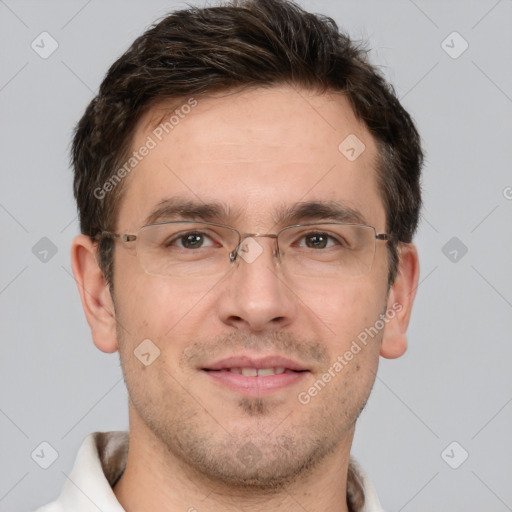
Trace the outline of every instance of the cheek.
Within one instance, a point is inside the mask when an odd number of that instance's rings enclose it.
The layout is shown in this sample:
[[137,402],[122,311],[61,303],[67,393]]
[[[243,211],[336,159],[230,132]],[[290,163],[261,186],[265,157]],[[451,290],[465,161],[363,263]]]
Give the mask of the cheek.
[[117,279],[114,292],[116,299],[116,314],[118,323],[123,329],[125,342],[135,346],[143,340],[149,338],[163,351],[177,349],[184,343],[194,338],[198,326],[204,325],[205,308],[207,303],[208,290],[213,285],[202,282],[182,284],[168,279],[150,276],[132,267],[126,270],[125,275],[130,275],[129,279]]
[[369,327],[373,326],[378,319],[380,314],[384,312],[386,301],[385,287],[380,282],[369,278],[348,281],[335,286],[331,283],[326,283],[322,289],[313,290],[309,289],[295,290],[304,306],[304,313],[311,317],[316,324],[315,329],[317,336],[329,339],[332,350],[337,351],[337,355],[341,351]]

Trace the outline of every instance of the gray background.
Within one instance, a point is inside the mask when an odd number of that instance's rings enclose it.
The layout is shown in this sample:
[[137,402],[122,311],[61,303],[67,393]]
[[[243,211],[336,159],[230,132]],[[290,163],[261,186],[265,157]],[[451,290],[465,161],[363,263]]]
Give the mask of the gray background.
[[[416,241],[421,255],[421,281],[409,333],[409,351],[400,360],[383,360],[373,393],[359,421],[353,452],[370,474],[386,511],[512,511],[512,388],[510,375],[512,318],[511,226],[512,214],[512,138],[512,0],[449,1],[311,1],[302,2],[308,9],[330,15],[355,38],[369,38],[372,60],[381,65],[422,132],[428,157],[424,174],[425,209]],[[109,66],[151,22],[182,3],[167,1],[0,1],[0,220],[2,237],[0,289],[2,324],[0,373],[0,510],[17,512],[34,508],[55,498],[70,471],[80,442],[90,431],[128,428],[127,398],[117,354],[103,355],[92,344],[70,268],[69,245],[78,230],[68,159],[70,134]],[[56,450],[59,458],[47,469],[42,469],[30,455],[44,440]],[[60,46],[45,60],[30,46],[46,30]],[[458,444],[443,452],[455,440]]]

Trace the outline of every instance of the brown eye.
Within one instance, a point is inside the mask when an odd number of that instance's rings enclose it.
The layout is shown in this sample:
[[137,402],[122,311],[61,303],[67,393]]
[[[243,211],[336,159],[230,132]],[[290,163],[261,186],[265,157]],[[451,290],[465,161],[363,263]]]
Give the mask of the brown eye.
[[214,243],[210,236],[200,231],[193,231],[191,232],[183,232],[168,238],[164,244],[165,248],[171,248],[176,247],[180,249],[187,249],[191,250],[214,246]]
[[325,233],[312,233],[305,236],[305,244],[308,248],[317,249],[322,249],[326,248],[329,242],[329,236]]
[[179,239],[183,247],[187,249],[194,249],[202,247],[205,238],[203,234],[197,233],[191,233],[183,236]]

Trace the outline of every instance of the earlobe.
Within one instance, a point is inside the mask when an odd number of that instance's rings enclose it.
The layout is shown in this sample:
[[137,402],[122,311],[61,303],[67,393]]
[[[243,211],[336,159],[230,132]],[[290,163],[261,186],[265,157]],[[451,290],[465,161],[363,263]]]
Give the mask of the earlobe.
[[407,348],[407,338],[406,333],[409,323],[419,278],[419,261],[416,247],[412,243],[402,245],[400,249],[400,261],[397,276],[393,285],[390,290],[387,305],[387,313],[388,321],[385,327],[381,347],[380,355],[386,358],[397,358],[404,354]]
[[118,348],[116,330],[116,323],[114,306],[108,285],[96,259],[96,247],[89,237],[80,234],[73,240],[71,251],[72,268],[84,311],[88,322],[95,345],[102,351],[108,353],[115,352]]

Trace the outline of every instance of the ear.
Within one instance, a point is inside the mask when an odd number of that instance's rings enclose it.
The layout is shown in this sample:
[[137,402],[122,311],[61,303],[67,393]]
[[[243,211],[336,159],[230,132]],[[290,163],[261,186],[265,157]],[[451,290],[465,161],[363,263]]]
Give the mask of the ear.
[[419,261],[416,247],[411,243],[409,244],[403,244],[400,248],[400,261],[397,276],[388,294],[387,309],[388,322],[385,327],[381,346],[380,355],[389,359],[397,358],[404,354],[407,348],[407,341],[406,332],[408,327],[419,278]]
[[97,252],[96,246],[87,235],[79,235],[73,240],[71,251],[72,269],[78,288],[83,308],[90,328],[94,343],[101,351],[108,353],[114,352],[118,349],[114,306],[108,285],[96,260]]

